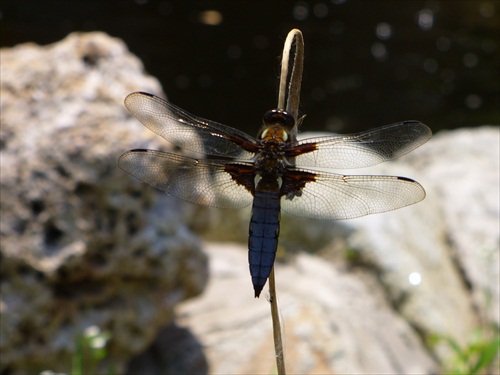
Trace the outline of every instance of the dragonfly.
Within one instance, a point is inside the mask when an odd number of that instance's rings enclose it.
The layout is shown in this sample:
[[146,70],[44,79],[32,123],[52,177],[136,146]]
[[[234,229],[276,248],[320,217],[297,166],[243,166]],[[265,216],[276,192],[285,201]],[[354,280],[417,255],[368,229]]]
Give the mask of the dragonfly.
[[277,249],[280,225],[280,211],[295,216],[318,219],[350,219],[397,209],[422,201],[427,193],[419,183],[407,177],[374,175],[349,175],[330,172],[330,169],[348,169],[368,167],[402,156],[428,141],[432,135],[430,128],[418,121],[405,121],[354,134],[323,136],[297,140],[292,131],[301,121],[282,109],[274,109],[265,113],[257,138],[237,129],[193,115],[157,96],[143,92],[134,92],[126,97],[125,106],[147,128],[182,150],[191,151],[190,155],[145,149],[133,149],[121,155],[117,164],[127,173],[158,189],[178,198],[200,205],[237,209],[253,204],[249,228],[248,251],[249,266],[255,297],[259,297],[273,267]]

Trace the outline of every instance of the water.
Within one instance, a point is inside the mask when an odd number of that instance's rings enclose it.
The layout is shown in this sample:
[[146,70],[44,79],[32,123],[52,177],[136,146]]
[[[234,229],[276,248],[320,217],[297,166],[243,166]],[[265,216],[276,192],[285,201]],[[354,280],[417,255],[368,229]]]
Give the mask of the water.
[[430,125],[434,130],[499,123],[500,2],[496,1],[450,1],[446,0],[412,1],[354,1],[350,0],[269,2],[233,1],[190,2],[141,0],[96,2],[80,1],[58,1],[48,2],[17,0],[3,2],[1,9],[2,25],[2,47],[28,41],[47,44],[61,39],[70,32],[100,30],[124,39],[132,51],[144,61],[147,71],[159,79],[171,101],[197,115],[219,121],[255,134],[264,112],[276,105],[279,58],[287,32],[296,26],[304,33],[306,54],[301,111],[307,115],[302,130],[323,130],[352,132],[407,119],[417,119]]

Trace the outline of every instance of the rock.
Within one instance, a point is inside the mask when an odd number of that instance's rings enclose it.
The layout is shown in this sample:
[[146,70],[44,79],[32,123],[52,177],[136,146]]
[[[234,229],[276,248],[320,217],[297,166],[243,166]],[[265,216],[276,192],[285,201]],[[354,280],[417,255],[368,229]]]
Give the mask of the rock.
[[[365,273],[348,272],[315,256],[302,253],[296,256],[293,261],[286,265],[278,263],[275,268],[286,363],[288,373],[306,374],[329,373],[361,374],[365,373],[396,374],[425,374],[436,373],[436,364],[414,330],[392,307],[375,277]],[[236,374],[265,374],[275,372],[275,365],[271,318],[269,304],[264,298],[253,299],[245,246],[217,243],[209,243],[206,248],[210,259],[211,280],[205,293],[196,299],[183,303],[178,311],[178,325],[191,331],[198,339],[205,350],[211,373]],[[262,298],[268,292],[266,285]]]
[[[357,253],[358,261],[377,274],[392,304],[413,327],[426,337],[435,334],[451,338],[463,347],[469,346],[480,328],[484,329],[492,324],[498,326],[500,317],[500,269],[499,228],[500,206],[498,190],[500,183],[500,131],[499,127],[486,126],[472,129],[461,129],[438,133],[428,143],[397,162],[384,164],[372,169],[369,173],[380,174],[401,174],[417,179],[426,189],[428,195],[422,203],[393,212],[370,216],[341,223],[346,234],[345,239],[346,246]],[[450,359],[450,346],[441,345],[433,349],[442,360]]]
[[95,326],[110,333],[111,337],[107,351],[118,374],[131,356],[144,350],[163,327],[172,321],[174,306],[180,301],[201,292],[207,280],[206,257],[201,251],[199,241],[178,217],[185,214],[178,202],[131,178],[117,167],[117,158],[127,149],[139,146],[161,148],[164,143],[144,128],[124,107],[123,100],[128,93],[139,90],[161,93],[160,83],[145,74],[141,62],[130,53],[121,41],[101,33],[75,33],[58,43],[43,47],[29,43],[2,50],[1,57],[1,207],[1,332],[0,348],[2,355],[0,372],[23,373],[45,370],[68,371],[78,338],[88,327]]
[[[384,174],[402,174],[418,180],[427,189],[427,197],[422,203],[393,212],[370,216],[341,223],[350,234],[346,237],[347,246],[358,251],[362,262],[366,263],[379,274],[392,302],[411,324],[425,334],[438,333],[452,338],[462,345],[470,341],[480,322],[498,324],[500,300],[500,273],[498,219],[500,215],[500,208],[498,191],[500,168],[500,133],[498,127],[483,127],[474,129],[462,129],[439,133],[427,144],[395,163],[386,163],[373,169],[369,173]],[[416,276],[422,280],[417,284],[412,284],[411,278]],[[447,354],[438,350],[437,354],[444,358]],[[405,165],[414,169],[405,173]]]
[[472,293],[474,304],[480,313],[481,320],[500,324],[500,197],[499,193],[500,179],[500,127],[484,126],[477,128],[469,128],[439,133],[433,140],[431,146],[422,150],[420,163],[416,164],[425,181],[434,191],[442,209],[443,220],[446,227],[448,249],[457,269],[462,273],[469,293]]
[[[440,132],[427,144],[396,162],[386,163],[371,169],[368,173],[379,174],[400,174],[416,178],[427,189],[427,197],[422,203],[396,211],[338,223],[336,236],[343,234],[348,246],[358,249],[364,262],[371,264],[377,271],[382,273],[393,296],[393,301],[402,307],[407,303],[414,303],[417,295],[427,294],[426,299],[434,295],[435,301],[422,302],[415,314],[420,316],[421,323],[413,322],[425,332],[439,332],[448,334],[462,343],[479,320],[499,324],[500,314],[500,273],[499,229],[500,205],[498,191],[500,183],[500,127],[484,126],[477,128]],[[408,277],[414,272],[419,272],[423,282],[411,288]],[[427,316],[428,304],[442,307],[438,321],[437,315]],[[392,250],[396,248],[406,248],[405,254]],[[310,229],[303,224],[304,231]]]

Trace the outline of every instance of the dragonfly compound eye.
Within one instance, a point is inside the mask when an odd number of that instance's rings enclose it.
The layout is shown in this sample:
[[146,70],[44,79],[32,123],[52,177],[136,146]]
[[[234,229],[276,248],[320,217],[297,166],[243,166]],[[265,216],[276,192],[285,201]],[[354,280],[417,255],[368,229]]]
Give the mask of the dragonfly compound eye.
[[263,117],[263,121],[265,125],[281,125],[290,130],[295,124],[295,120],[293,116],[287,112],[283,110],[278,109],[274,109],[265,113]]

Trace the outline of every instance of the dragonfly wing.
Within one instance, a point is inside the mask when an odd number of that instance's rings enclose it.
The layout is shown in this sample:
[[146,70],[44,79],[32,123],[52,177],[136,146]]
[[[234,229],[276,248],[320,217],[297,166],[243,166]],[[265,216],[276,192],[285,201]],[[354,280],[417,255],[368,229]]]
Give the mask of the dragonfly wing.
[[[119,166],[126,172],[158,189],[162,190],[174,196],[190,202],[202,205],[225,208],[239,208],[247,206],[252,202],[253,196],[246,186],[237,182],[227,170],[227,160],[209,160],[197,159],[174,154],[151,150],[137,149],[122,154],[118,162]],[[253,180],[253,175],[248,175],[248,181]]]
[[359,168],[371,166],[402,156],[413,150],[429,140],[433,132],[425,125],[417,121],[406,121],[355,134],[311,138],[300,141],[288,151],[292,157],[296,152],[295,162],[297,166],[340,169]]
[[424,199],[425,191],[421,185],[415,181],[404,177],[360,175],[346,175],[326,173],[297,169],[290,169],[283,177],[282,192],[285,193],[281,200],[282,209],[286,213],[297,216],[319,219],[349,219],[393,210],[416,203]]
[[131,113],[143,124],[152,131],[161,136],[169,142],[196,153],[236,158],[244,160],[251,160],[253,156],[251,150],[245,150],[241,146],[250,147],[255,146],[255,139],[243,132],[233,128],[194,116],[163,99],[148,93],[136,92],[126,96],[125,104]]

